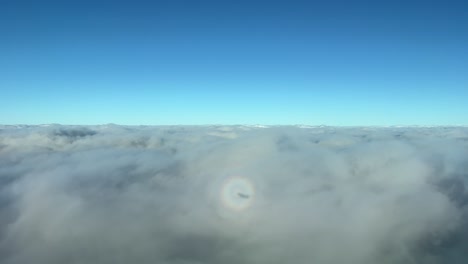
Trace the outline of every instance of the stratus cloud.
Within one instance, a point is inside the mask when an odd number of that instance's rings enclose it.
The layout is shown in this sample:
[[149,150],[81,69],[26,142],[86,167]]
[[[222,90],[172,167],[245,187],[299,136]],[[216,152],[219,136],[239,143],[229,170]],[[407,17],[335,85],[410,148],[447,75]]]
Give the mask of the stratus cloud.
[[465,187],[468,183],[468,129],[459,127],[405,128],[266,127],[230,126],[176,127],[74,126],[0,126],[0,262],[8,264],[48,263],[165,263],[170,264],[229,263],[466,263],[468,256],[468,194]]

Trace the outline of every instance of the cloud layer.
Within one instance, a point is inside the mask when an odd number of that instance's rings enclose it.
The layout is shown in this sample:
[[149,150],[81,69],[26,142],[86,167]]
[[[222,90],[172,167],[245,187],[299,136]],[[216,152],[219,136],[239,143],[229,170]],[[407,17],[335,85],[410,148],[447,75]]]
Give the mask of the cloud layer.
[[230,263],[322,263],[326,264],[345,263],[466,263],[468,256],[468,194],[465,188],[468,180],[468,128],[456,127],[370,128],[213,126],[193,127],[59,126],[0,126],[0,262],[8,264],[104,263],[160,263],[165,264]]

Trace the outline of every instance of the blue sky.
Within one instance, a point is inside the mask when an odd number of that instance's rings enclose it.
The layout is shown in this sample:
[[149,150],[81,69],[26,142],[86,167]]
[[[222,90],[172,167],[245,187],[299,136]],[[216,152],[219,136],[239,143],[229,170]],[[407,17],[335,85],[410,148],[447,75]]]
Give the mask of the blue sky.
[[468,1],[460,1],[230,1],[224,0],[210,1],[21,1],[3,0],[0,5],[0,124],[39,124],[43,123],[88,124],[116,123],[133,125],[144,124],[258,124],[363,125],[468,125]]

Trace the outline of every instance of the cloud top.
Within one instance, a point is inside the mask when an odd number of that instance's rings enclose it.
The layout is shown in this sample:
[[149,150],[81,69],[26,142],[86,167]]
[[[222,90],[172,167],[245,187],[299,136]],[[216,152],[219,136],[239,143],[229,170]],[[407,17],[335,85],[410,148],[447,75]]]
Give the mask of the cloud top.
[[435,263],[465,263],[468,258],[468,195],[466,188],[468,177],[468,127],[352,128],[291,126],[265,127],[243,126],[162,127],[94,126],[51,126],[0,126],[0,262],[8,264],[41,263],[156,263],[171,264],[220,263]]

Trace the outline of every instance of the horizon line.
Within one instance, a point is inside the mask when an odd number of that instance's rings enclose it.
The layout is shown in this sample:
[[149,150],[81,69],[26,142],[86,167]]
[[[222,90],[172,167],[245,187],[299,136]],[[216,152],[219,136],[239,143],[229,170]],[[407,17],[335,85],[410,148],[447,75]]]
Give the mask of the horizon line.
[[116,126],[139,127],[168,127],[179,126],[196,127],[219,126],[245,126],[262,128],[273,127],[300,127],[307,128],[330,127],[362,127],[387,128],[394,127],[392,128],[405,127],[415,127],[413,128],[422,127],[468,127],[468,124],[418,124],[404,125],[400,124],[384,125],[344,125],[322,124],[317,125],[313,124],[273,124],[251,123],[226,124],[218,123],[194,124],[128,124],[110,123],[88,124],[47,123],[31,124],[24,123],[10,124],[6,124],[0,123],[0,126],[35,126],[39,127],[52,126]]

